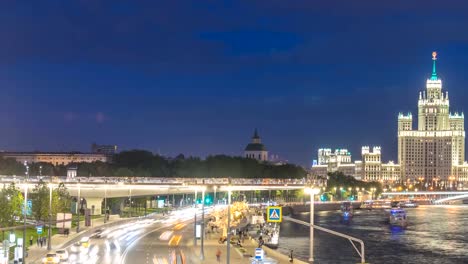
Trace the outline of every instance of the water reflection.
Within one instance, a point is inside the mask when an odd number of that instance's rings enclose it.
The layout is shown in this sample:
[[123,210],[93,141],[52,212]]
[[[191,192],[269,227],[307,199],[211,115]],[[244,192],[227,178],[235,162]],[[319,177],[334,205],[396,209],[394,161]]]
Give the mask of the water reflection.
[[[455,205],[457,206],[422,206],[412,209],[407,209],[408,223],[407,229],[392,228],[387,224],[385,211],[379,210],[356,210],[350,222],[341,222],[340,212],[317,212],[315,218],[316,224],[328,228],[351,235],[364,240],[366,247],[366,261],[370,263],[442,263],[468,263],[468,211],[468,206]],[[317,263],[357,263],[359,258],[347,240],[316,231],[315,240],[315,258]],[[286,254],[293,249],[297,257],[306,260],[308,256],[309,236],[308,238],[309,228],[293,223],[284,222],[281,226],[280,251]],[[293,216],[306,222],[309,218],[309,214],[307,213]]]

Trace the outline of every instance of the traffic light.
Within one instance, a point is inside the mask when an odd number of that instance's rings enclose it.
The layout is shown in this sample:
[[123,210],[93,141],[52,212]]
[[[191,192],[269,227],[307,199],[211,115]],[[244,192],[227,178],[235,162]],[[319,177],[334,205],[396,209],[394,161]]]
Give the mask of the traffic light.
[[210,196],[206,196],[205,199],[205,204],[211,204],[212,202],[212,200]]

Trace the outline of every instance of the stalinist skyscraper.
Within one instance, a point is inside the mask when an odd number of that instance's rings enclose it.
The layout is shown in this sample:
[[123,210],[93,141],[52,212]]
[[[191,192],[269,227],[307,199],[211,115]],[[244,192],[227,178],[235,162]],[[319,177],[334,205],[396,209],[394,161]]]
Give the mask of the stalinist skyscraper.
[[450,113],[448,92],[442,90],[442,80],[437,76],[436,67],[437,53],[433,51],[432,58],[433,62],[432,69],[432,75],[426,82],[426,90],[419,92],[418,109],[418,123],[417,130],[413,130],[413,122],[411,113],[398,115],[398,160],[401,167],[401,175],[403,180],[417,181],[423,180],[427,183],[448,183],[457,174],[457,167],[463,164],[465,156],[465,142],[464,119],[463,113]]

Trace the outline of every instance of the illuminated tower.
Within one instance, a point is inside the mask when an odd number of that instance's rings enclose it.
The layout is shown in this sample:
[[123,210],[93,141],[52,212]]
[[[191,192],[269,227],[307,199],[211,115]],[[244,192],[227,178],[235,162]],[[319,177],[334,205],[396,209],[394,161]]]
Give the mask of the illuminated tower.
[[449,109],[449,99],[448,92],[442,91],[442,80],[437,76],[436,67],[437,53],[433,51],[432,56],[433,63],[431,76],[426,82],[426,90],[419,92],[418,109],[418,123],[417,130],[412,130],[412,114],[407,115],[399,114],[398,119],[398,158],[401,169],[402,176],[404,180],[417,181],[422,179],[430,185],[436,185],[442,182],[447,182],[450,176],[455,174],[456,166],[463,164],[464,158],[464,146],[465,142],[464,121],[463,113],[459,114],[451,115]]

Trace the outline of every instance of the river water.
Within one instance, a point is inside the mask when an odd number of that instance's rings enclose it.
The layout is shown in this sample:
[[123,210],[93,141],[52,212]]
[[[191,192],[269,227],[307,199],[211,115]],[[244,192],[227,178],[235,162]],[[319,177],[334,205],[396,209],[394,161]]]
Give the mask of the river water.
[[[407,209],[408,227],[404,230],[392,230],[386,222],[386,217],[384,211],[375,209],[371,211],[363,210],[355,210],[353,220],[348,224],[340,223],[340,211],[315,212],[315,224],[327,228],[350,235],[363,240],[365,245],[367,263],[376,264],[384,263],[439,264],[468,263],[468,205],[448,205],[434,206],[421,206],[417,208]],[[315,248],[314,246],[315,263],[321,264],[360,263],[359,257],[348,240],[315,230]],[[281,226],[279,251],[286,254],[293,248],[295,258],[307,260],[309,256],[309,228],[289,221],[282,221]],[[309,222],[309,213],[303,213],[292,217]]]

